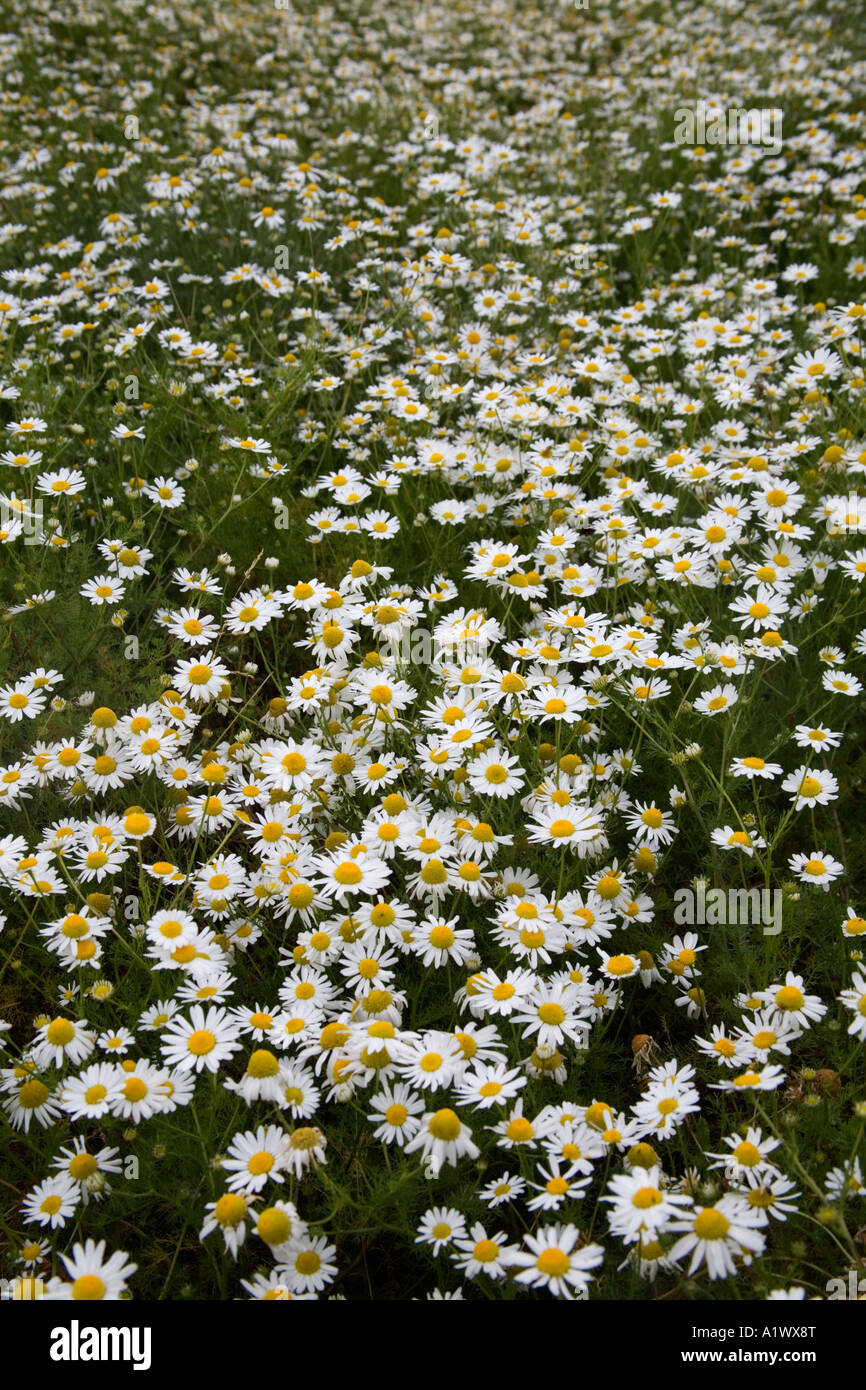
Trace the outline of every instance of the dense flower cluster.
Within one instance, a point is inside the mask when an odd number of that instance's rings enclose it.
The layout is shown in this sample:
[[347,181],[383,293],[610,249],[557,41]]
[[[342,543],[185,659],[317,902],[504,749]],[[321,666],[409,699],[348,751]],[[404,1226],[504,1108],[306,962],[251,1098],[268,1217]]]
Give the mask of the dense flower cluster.
[[[275,8],[152,7],[120,0],[55,29],[47,5],[19,6],[20,33],[2,35],[3,105],[18,124],[2,148],[0,521],[6,667],[0,694],[0,836],[2,1107],[13,1133],[15,1261],[55,1299],[156,1297],[185,1283],[195,1298],[464,1297],[509,1281],[519,1296],[623,1297],[750,1274],[753,1297],[786,1296],[774,1250],[831,1280],[862,1222],[866,989],[863,861],[853,828],[863,790],[857,734],[866,666],[866,468],[864,63],[807,4],[734,13],[701,6],[487,7],[467,35],[461,7]],[[700,96],[717,106],[780,108],[784,148],[677,144],[674,111]],[[113,1251],[108,1214],[144,1226],[153,1244]],[[704,912],[710,879],[742,915]]]

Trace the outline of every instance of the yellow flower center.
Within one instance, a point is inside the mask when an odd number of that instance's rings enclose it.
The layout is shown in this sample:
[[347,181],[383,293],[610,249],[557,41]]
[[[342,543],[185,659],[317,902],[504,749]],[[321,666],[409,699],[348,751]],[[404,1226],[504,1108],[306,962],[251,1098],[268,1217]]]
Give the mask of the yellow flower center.
[[543,1023],[547,1025],[558,1025],[562,1023],[565,1017],[565,1013],[561,1006],[551,1001],[540,1006],[538,1010],[538,1016]]
[[574,833],[575,827],[572,821],[566,818],[562,818],[552,822],[549,829],[550,835],[555,838],[568,838]]
[[257,1233],[264,1242],[271,1246],[278,1246],[284,1244],[289,1238],[292,1228],[292,1224],[289,1215],[281,1209],[276,1207],[271,1207],[264,1210],[260,1213],[256,1228]]
[[74,1281],[72,1288],[72,1299],[80,1301],[96,1301],[104,1298],[106,1291],[106,1287],[102,1279],[95,1275],[83,1275]]
[[796,986],[784,986],[778,990],[775,996],[776,1003],[779,1008],[786,1011],[796,1011],[802,1008],[804,1001],[804,997],[801,991]]
[[621,976],[631,974],[634,968],[634,961],[630,956],[622,955],[617,955],[609,958],[607,965],[609,973],[615,976]]
[[279,1069],[278,1059],[273,1053],[266,1049],[258,1049],[253,1052],[249,1060],[246,1073],[251,1077],[258,1079],[266,1078],[276,1075]]
[[46,1031],[46,1039],[53,1046],[65,1047],[72,1041],[75,1035],[74,1025],[68,1020],[61,1018],[56,1018],[48,1027]]
[[759,1164],[761,1160],[761,1155],[759,1149],[750,1141],[743,1140],[733,1149],[733,1155],[739,1164],[746,1167],[753,1167]]
[[238,1194],[226,1193],[216,1203],[214,1214],[218,1223],[225,1227],[235,1227],[243,1221],[247,1212],[247,1206],[242,1196]]
[[695,1219],[693,1229],[700,1240],[719,1240],[725,1237],[730,1227],[730,1223],[723,1213],[714,1208],[708,1208],[700,1213]]
[[317,1147],[321,1141],[321,1136],[317,1129],[307,1126],[295,1130],[291,1137],[290,1142],[291,1147],[298,1151],[306,1151]]
[[445,1108],[437,1111],[428,1122],[428,1131],[434,1138],[447,1143],[454,1142],[459,1136],[461,1129],[461,1123],[458,1116],[453,1110]]
[[648,1209],[662,1203],[664,1199],[660,1191],[652,1187],[646,1186],[637,1190],[632,1199],[633,1205],[639,1209]]
[[601,898],[605,900],[611,900],[616,898],[619,894],[621,890],[620,880],[612,875],[605,875],[600,878],[596,887],[596,891]]

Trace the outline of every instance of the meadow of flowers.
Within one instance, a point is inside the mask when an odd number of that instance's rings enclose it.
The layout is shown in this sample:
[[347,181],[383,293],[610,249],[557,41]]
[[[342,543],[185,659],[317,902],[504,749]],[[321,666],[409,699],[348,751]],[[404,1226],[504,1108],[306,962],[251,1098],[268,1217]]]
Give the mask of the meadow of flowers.
[[[11,0],[1,40],[0,259],[0,1094],[3,1127],[1,1268],[8,1296],[82,1300],[828,1299],[833,1280],[866,1277],[866,898],[864,694],[866,675],[866,68],[855,8],[839,2],[432,4],[100,0],[63,10],[43,0]],[[675,139],[678,110],[772,110],[782,142]]]

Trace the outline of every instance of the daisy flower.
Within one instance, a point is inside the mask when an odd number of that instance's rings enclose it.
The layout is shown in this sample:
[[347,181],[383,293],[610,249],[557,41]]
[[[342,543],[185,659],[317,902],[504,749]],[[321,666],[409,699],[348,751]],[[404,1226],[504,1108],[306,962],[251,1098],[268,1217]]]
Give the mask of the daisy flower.
[[314,1083],[312,1074],[302,1067],[281,1062],[279,1072],[279,1090],[277,1102],[281,1109],[287,1110],[294,1120],[308,1118],[314,1114],[319,1105],[320,1090]]
[[781,1006],[774,1010],[756,1011],[753,1016],[745,1019],[744,1026],[736,1030],[739,1055],[745,1060],[763,1063],[769,1060],[771,1053],[775,1051],[787,1056],[791,1055],[789,1044],[802,1036],[801,1031]]
[[[182,506],[185,496],[185,490],[179,483],[165,476],[161,475],[143,488],[144,495],[163,509],[171,510]],[[190,353],[195,353],[197,349],[193,348]]]
[[853,1018],[847,1030],[850,1035],[866,1040],[866,978],[863,974],[855,973],[853,977],[851,986],[841,992],[839,999],[843,1006],[853,1014]]
[[850,937],[858,937],[866,932],[866,919],[856,914],[855,910],[849,906],[846,911],[846,917],[840,926],[844,935]]
[[688,1274],[692,1275],[704,1263],[711,1280],[732,1277],[737,1273],[737,1259],[742,1259],[744,1253],[761,1254],[766,1243],[758,1228],[766,1221],[760,1212],[752,1210],[740,1194],[726,1194],[713,1206],[698,1208],[687,1217],[672,1221],[670,1230],[686,1232],[669,1251],[670,1258],[677,1260],[691,1254]]
[[825,1179],[825,1188],[829,1201],[843,1201],[853,1196],[859,1196],[866,1193],[860,1158],[855,1156],[853,1163],[847,1161],[840,1167],[836,1167],[828,1172]]
[[442,1032],[430,1031],[413,1037],[406,1035],[395,1044],[395,1055],[400,1074],[413,1086],[422,1090],[435,1090],[448,1087],[463,1073],[465,1062],[459,1040],[455,1036]]
[[50,1253],[50,1246],[47,1240],[40,1238],[30,1238],[25,1240],[19,1248],[20,1252],[16,1258],[16,1264],[23,1264],[25,1268],[31,1270],[35,1269],[47,1259]]
[[822,676],[822,688],[832,694],[840,694],[850,697],[854,697],[861,693],[863,687],[861,682],[851,674],[842,670],[832,669],[824,672]]
[[751,780],[758,779],[771,780],[780,775],[783,770],[782,766],[773,762],[768,762],[755,754],[733,759],[729,768],[730,773],[736,777],[745,777]]
[[419,1116],[424,1112],[424,1101],[404,1083],[398,1082],[392,1085],[386,1085],[370,1101],[374,1113],[367,1116],[368,1120],[377,1126],[373,1136],[385,1144],[395,1144],[402,1149],[417,1134],[421,1123]]
[[524,1010],[512,1015],[514,1023],[524,1025],[522,1031],[524,1037],[536,1036],[536,1047],[553,1050],[567,1040],[580,1045],[589,1029],[589,1022],[577,1015],[582,1003],[578,988],[572,984],[556,984],[551,981],[545,985],[538,984],[526,1001]]
[[499,798],[509,798],[515,796],[525,784],[525,777],[518,758],[495,747],[469,763],[467,769],[469,783],[473,791],[482,796],[493,796]]
[[130,1262],[126,1253],[119,1250],[105,1259],[106,1243],[88,1238],[84,1245],[74,1244],[71,1255],[61,1254],[69,1282],[52,1281],[45,1295],[46,1299],[82,1301],[119,1301],[127,1291],[127,1281],[139,1266]]
[[262,438],[246,437],[242,438],[234,437],[227,437],[223,442],[228,447],[244,449],[250,452],[268,455],[272,453],[272,447],[268,441]]
[[825,892],[829,891],[830,886],[844,871],[844,866],[822,850],[815,850],[810,855],[798,854],[789,857],[788,866],[801,882],[822,887]]
[[138,1060],[132,1072],[120,1072],[118,1078],[120,1085],[110,1091],[109,1106],[111,1113],[125,1119],[135,1125],[165,1109],[169,1093],[169,1070],[158,1068],[143,1060]]
[[416,925],[412,938],[411,950],[421,958],[422,965],[440,968],[451,962],[462,966],[474,953],[476,948],[474,934],[471,929],[458,926],[459,918],[427,917]]
[[609,1180],[603,1201],[610,1204],[608,1218],[612,1233],[630,1244],[651,1239],[666,1228],[678,1213],[678,1208],[691,1205],[691,1198],[683,1194],[664,1190],[661,1171],[656,1165],[649,1168],[638,1167],[627,1174],[617,1175]]
[[596,1244],[588,1244],[576,1250],[580,1234],[578,1228],[572,1225],[552,1225],[539,1228],[533,1236],[528,1234],[523,1238],[528,1250],[517,1252],[512,1258],[513,1266],[520,1269],[520,1273],[514,1275],[517,1282],[535,1288],[547,1288],[556,1297],[573,1300],[576,1290],[580,1295],[587,1290],[592,1277],[589,1271],[601,1264],[604,1254],[603,1248]]
[[72,1148],[64,1147],[53,1161],[52,1167],[71,1176],[79,1185],[82,1199],[85,1204],[92,1198],[98,1201],[109,1195],[111,1191],[106,1175],[121,1173],[123,1165],[117,1149],[108,1147],[101,1148],[95,1154],[88,1151],[83,1141],[77,1137]]
[[122,581],[115,576],[107,575],[100,575],[86,582],[79,590],[81,596],[89,600],[95,606],[111,606],[119,603],[125,594],[125,587]]
[[260,1126],[254,1131],[247,1131],[235,1135],[221,1163],[222,1169],[231,1174],[228,1185],[230,1191],[253,1193],[260,1192],[271,1179],[278,1182],[282,1179],[286,1138],[285,1132],[277,1125]]
[[40,1067],[54,1066],[60,1067],[66,1062],[78,1063],[86,1059],[95,1047],[95,1035],[89,1031],[83,1022],[59,1016],[42,1026],[37,1034],[33,1055]]
[[818,383],[835,379],[842,372],[842,361],[836,353],[825,348],[797,353],[789,369],[785,384],[812,389]]
[[76,1076],[68,1079],[60,1091],[59,1102],[63,1110],[75,1121],[85,1118],[97,1119],[109,1113],[124,1084],[125,1073],[114,1065],[106,1062],[100,1062],[87,1067]]
[[215,1230],[220,1229],[223,1237],[225,1249],[231,1254],[233,1260],[237,1259],[239,1251],[245,1240],[249,1210],[253,1197],[247,1193],[228,1191],[215,1201],[207,1204],[205,1208],[205,1220],[199,1233],[199,1239],[203,1241]]
[[97,1037],[97,1045],[101,1050],[110,1054],[124,1056],[135,1043],[135,1035],[125,1028],[121,1027],[116,1029],[105,1031]]
[[274,1269],[269,1274],[257,1273],[249,1280],[241,1279],[241,1286],[247,1291],[252,1301],[316,1301],[316,1295],[312,1293],[304,1294],[291,1292],[285,1279]]
[[598,953],[601,960],[601,972],[610,979],[617,980],[629,978],[640,972],[641,963],[638,957],[625,954],[618,954],[610,955],[599,948]]
[[276,1255],[294,1239],[302,1238],[307,1233],[307,1223],[301,1219],[294,1204],[283,1199],[277,1199],[273,1205],[265,1208],[258,1213],[255,1231],[257,1235]]
[[432,1252],[435,1256],[443,1249],[459,1239],[465,1238],[466,1232],[465,1221],[461,1213],[451,1208],[435,1207],[427,1210],[418,1228],[415,1244],[429,1244],[432,1248]]
[[749,1126],[744,1134],[735,1134],[724,1138],[723,1143],[728,1146],[728,1152],[721,1154],[707,1153],[706,1157],[712,1159],[711,1168],[723,1168],[726,1180],[740,1180],[752,1173],[773,1172],[777,1170],[769,1157],[779,1146],[781,1141],[770,1135],[764,1137],[760,1128]]
[[673,974],[687,978],[694,978],[699,972],[696,967],[697,954],[708,949],[705,945],[699,944],[699,938],[696,933],[687,932],[684,937],[675,936],[672,943],[665,943],[664,948],[665,955],[663,965]]
[[344,905],[348,897],[356,894],[368,897],[379,896],[391,877],[391,868],[380,856],[369,853],[364,844],[355,847],[359,852],[346,854],[346,846],[328,855],[317,856],[314,862],[319,879],[321,891],[326,897]]
[[429,1172],[435,1177],[444,1165],[455,1166],[461,1157],[477,1158],[480,1152],[479,1148],[473,1143],[470,1129],[452,1109],[445,1108],[423,1114],[419,1131],[407,1145],[405,1150],[407,1154],[420,1151]]
[[563,848],[567,846],[582,858],[593,851],[607,845],[604,836],[604,812],[600,806],[570,804],[565,807],[554,807],[538,815],[528,823],[530,842]]
[[190,700],[197,702],[215,699],[220,693],[229,675],[228,667],[209,650],[200,659],[182,660],[175,668],[172,677],[174,687],[179,693],[187,695]]
[[669,1080],[659,1084],[654,1082],[647,1088],[642,1099],[632,1107],[636,1119],[643,1125],[645,1134],[660,1139],[669,1139],[690,1114],[700,1113],[700,1098],[697,1090],[676,1080]]
[[166,1062],[182,1071],[192,1069],[198,1072],[205,1068],[213,1073],[240,1048],[240,1025],[221,1007],[212,1007],[206,1011],[197,1004],[191,1009],[189,1019],[175,1016],[166,1027],[161,1038],[160,1045]]
[[732,1078],[721,1083],[713,1083],[712,1089],[734,1092],[740,1092],[749,1090],[762,1091],[768,1091],[775,1090],[785,1082],[785,1074],[781,1066],[775,1065],[767,1065],[759,1070],[751,1069],[739,1073]]
[[551,720],[571,725],[582,721],[583,715],[588,706],[587,695],[580,687],[570,685],[552,688],[547,686],[539,688],[537,693],[525,699],[525,710],[526,714],[542,723]]
[[319,1292],[334,1280],[339,1270],[335,1262],[336,1248],[323,1237],[298,1236],[297,1241],[293,1238],[288,1249],[281,1253],[281,1258],[275,1267],[275,1273],[286,1282],[290,1292],[297,1294]]
[[501,1204],[512,1201],[520,1197],[525,1190],[526,1184],[522,1176],[506,1173],[490,1182],[478,1192],[478,1196],[485,1205],[492,1209]]
[[194,607],[181,607],[177,612],[165,615],[167,631],[173,636],[191,646],[207,646],[216,640],[219,630],[213,618]]
[[735,686],[729,684],[724,686],[718,684],[702,694],[695,700],[694,705],[696,712],[712,716],[720,713],[732,707],[739,700],[738,692]]
[[325,1165],[327,1161],[325,1150],[328,1142],[322,1130],[316,1127],[304,1126],[295,1129],[288,1138],[285,1152],[286,1158],[286,1165],[299,1181],[306,1171],[315,1166]]
[[789,1214],[796,1214],[798,1210],[796,1203],[801,1194],[795,1190],[795,1184],[783,1175],[772,1171],[759,1172],[751,1170],[746,1173],[746,1187],[739,1189],[751,1208],[761,1214],[765,1224],[771,1216],[783,1223]]
[[679,832],[670,813],[657,808],[654,803],[635,802],[634,808],[625,815],[626,828],[636,832],[638,840],[654,850],[660,847],[669,845]]
[[838,792],[838,781],[831,773],[821,769],[810,769],[805,763],[788,775],[781,784],[782,790],[791,793],[795,810],[801,810],[804,806],[813,807],[818,804],[825,805],[836,799]]
[[504,1062],[485,1063],[477,1061],[472,1071],[464,1074],[453,1086],[458,1103],[471,1105],[474,1109],[482,1110],[506,1103],[517,1096],[527,1083],[527,1078],[518,1069],[509,1069]]
[[711,832],[711,842],[722,849],[742,852],[748,857],[753,857],[756,849],[762,849],[766,847],[766,841],[754,831],[747,831],[741,828],[736,830],[730,825],[714,828]]
[[53,1230],[62,1228],[73,1214],[81,1198],[80,1185],[67,1173],[59,1173],[42,1182],[29,1193],[22,1204],[22,1219],[27,1223],[35,1223]]
[[0,714],[10,722],[18,722],[25,718],[33,719],[46,708],[46,695],[42,690],[33,690],[28,681],[0,688]]
[[[590,1182],[589,1176],[576,1178],[576,1166],[555,1156],[550,1159],[548,1168],[539,1167],[537,1175],[545,1181],[541,1183],[529,1182],[529,1187],[535,1190],[538,1195],[528,1200],[527,1207],[528,1211],[556,1211],[565,1203],[579,1201]],[[564,1162],[567,1172],[561,1171]]]
[[475,1222],[471,1228],[467,1237],[455,1239],[452,1259],[456,1267],[468,1279],[475,1279],[480,1273],[496,1280],[505,1278],[509,1268],[514,1264],[514,1257],[519,1254],[519,1247],[508,1244],[508,1236],[503,1230],[489,1236],[482,1224]]
[[842,734],[820,725],[816,727],[804,724],[795,726],[795,731],[792,737],[799,748],[835,748],[839,746],[842,740]]
[[501,978],[495,971],[487,970],[474,976],[472,994],[469,1002],[474,1012],[489,1015],[509,1016],[528,998],[536,984],[536,977],[532,971],[518,968],[506,972]]

